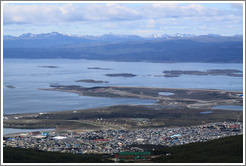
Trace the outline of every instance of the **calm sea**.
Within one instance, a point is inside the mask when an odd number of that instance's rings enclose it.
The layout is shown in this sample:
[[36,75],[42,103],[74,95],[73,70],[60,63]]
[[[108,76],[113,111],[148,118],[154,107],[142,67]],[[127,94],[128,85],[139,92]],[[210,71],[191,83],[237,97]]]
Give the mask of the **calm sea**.
[[[178,77],[167,78],[163,77],[158,77],[155,75],[162,75],[164,70],[197,70],[204,71],[210,69],[232,69],[243,70],[243,64],[194,63],[159,63],[137,62],[119,62],[105,61],[83,60],[53,59],[3,59],[3,110],[4,114],[42,112],[68,110],[88,108],[124,104],[154,104],[155,100],[145,100],[121,98],[110,98],[92,97],[80,96],[76,94],[63,92],[47,91],[39,90],[39,88],[49,88],[49,84],[74,85],[78,85],[87,87],[100,86],[135,86],[150,87],[173,88],[191,88],[216,89],[242,91],[243,89],[243,77],[215,76],[200,76],[182,75]],[[121,77],[109,77],[104,75],[111,73],[130,73],[135,74],[138,76],[129,78]],[[89,79],[107,81],[110,83],[90,83],[74,82],[78,80],[82,79]],[[110,68],[110,70],[86,69],[91,67]],[[42,66],[57,66],[57,68],[53,68],[41,67]],[[8,88],[7,85],[11,85],[16,88]]]

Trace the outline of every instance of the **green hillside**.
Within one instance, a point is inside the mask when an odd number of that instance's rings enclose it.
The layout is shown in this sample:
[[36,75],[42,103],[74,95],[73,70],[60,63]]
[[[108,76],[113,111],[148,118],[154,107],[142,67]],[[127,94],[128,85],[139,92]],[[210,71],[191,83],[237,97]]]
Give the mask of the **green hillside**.
[[66,153],[51,152],[47,152],[31,149],[25,149],[8,147],[4,147],[3,150],[3,162],[6,163],[108,163],[112,162],[112,161],[108,159],[108,156],[98,155],[92,154],[94,155],[86,154],[86,155]]
[[161,156],[154,159],[153,158],[153,162],[160,163],[242,163],[243,161],[243,135],[239,135],[237,136],[228,137],[224,138],[210,141],[201,143],[194,143],[185,145],[162,149],[155,152],[157,154],[164,154],[168,153],[172,155],[165,156],[167,155],[161,155]]

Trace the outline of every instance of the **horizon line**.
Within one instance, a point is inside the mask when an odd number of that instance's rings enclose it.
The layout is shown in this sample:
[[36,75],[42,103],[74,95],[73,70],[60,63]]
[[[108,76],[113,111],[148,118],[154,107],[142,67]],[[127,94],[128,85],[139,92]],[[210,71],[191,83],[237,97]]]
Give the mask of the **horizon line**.
[[[137,36],[143,38],[149,38],[153,37],[158,38],[165,37],[165,35],[172,37],[177,37],[179,35],[190,35],[192,37],[201,36],[205,36],[214,35],[224,37],[228,37],[243,36],[243,34],[226,35],[213,33],[201,34],[182,33],[176,33],[172,34],[164,33],[163,34],[159,33],[154,33],[147,36],[143,36],[136,34],[124,34],[110,33],[106,33],[98,35],[92,35],[88,34],[84,35],[74,34],[63,33],[52,31],[53,32],[41,33],[30,33],[32,32],[25,33],[18,35],[12,35],[6,34],[8,35],[3,35],[3,37],[6,36],[17,37],[21,37],[22,35],[26,35],[28,34],[33,35],[50,34],[60,34],[65,36],[76,37],[83,37],[87,36],[96,37],[100,37],[106,35],[123,36]],[[160,36],[155,36],[155,35],[159,35]],[[179,37],[183,37],[185,36],[181,36]]]

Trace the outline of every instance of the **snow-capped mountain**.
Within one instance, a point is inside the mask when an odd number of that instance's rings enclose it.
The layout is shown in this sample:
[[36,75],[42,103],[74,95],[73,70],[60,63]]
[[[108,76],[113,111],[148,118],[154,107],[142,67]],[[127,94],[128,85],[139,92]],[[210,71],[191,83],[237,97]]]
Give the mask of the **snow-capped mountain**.
[[243,46],[243,36],[223,36],[211,34],[207,35],[194,36],[189,34],[159,35],[152,35],[152,37],[144,38],[134,35],[121,35],[107,34],[100,36],[82,36],[66,35],[55,32],[51,33],[41,34],[33,34],[29,33],[21,35],[18,37],[4,36],[3,44],[4,58],[54,58],[83,59],[108,60],[125,61],[142,61],[165,62],[224,62],[231,63],[242,62]]
[[177,33],[175,34],[153,34],[148,37],[149,38],[155,39],[159,38],[160,39],[161,38],[168,39],[183,38],[190,38],[195,36],[196,35],[188,34],[183,34]]

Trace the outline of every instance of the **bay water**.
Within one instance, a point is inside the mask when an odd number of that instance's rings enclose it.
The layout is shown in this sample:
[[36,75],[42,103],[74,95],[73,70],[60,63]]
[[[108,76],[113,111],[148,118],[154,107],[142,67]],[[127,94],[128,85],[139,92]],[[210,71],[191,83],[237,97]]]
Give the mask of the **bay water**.
[[[230,69],[243,70],[243,64],[237,63],[160,63],[138,62],[119,62],[107,61],[85,60],[57,59],[3,59],[3,114],[27,113],[42,112],[69,110],[91,108],[123,104],[130,104],[134,105],[139,104],[155,104],[156,100],[145,100],[125,98],[88,97],[72,93],[40,90],[40,88],[49,88],[50,84],[69,85],[77,85],[85,87],[102,86],[123,86],[146,87],[173,88],[211,89],[216,89],[238,91],[243,92],[243,77],[219,76],[205,76],[183,75],[176,77],[170,77],[168,78],[161,76],[165,70],[192,70],[205,71],[211,69]],[[117,74],[120,73],[131,73],[137,75],[136,77],[109,77],[105,74]],[[76,82],[76,80],[89,79],[107,81],[109,83],[92,83]]]

